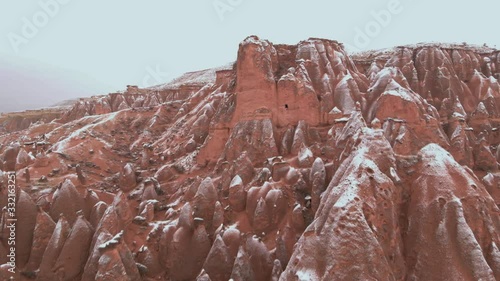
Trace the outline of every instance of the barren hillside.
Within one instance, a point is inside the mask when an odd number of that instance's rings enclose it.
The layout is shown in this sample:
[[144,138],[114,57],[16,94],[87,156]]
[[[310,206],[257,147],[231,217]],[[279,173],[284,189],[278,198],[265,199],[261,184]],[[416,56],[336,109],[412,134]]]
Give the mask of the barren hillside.
[[[53,114],[23,115],[2,119],[4,134],[0,136],[0,169],[4,172],[0,200],[0,209],[7,205],[8,189],[7,171],[17,172],[16,280],[199,280],[224,281],[231,280],[500,280],[500,174],[498,169],[500,134],[500,51],[464,45],[421,44],[349,56],[338,41],[312,38],[293,45],[278,45],[251,35],[240,44],[236,63],[224,67],[189,73],[169,84],[143,89],[131,86],[124,92],[80,100],[71,107]],[[8,253],[8,210],[3,208],[0,225],[0,253]],[[0,280],[9,280],[7,257],[0,255]]]

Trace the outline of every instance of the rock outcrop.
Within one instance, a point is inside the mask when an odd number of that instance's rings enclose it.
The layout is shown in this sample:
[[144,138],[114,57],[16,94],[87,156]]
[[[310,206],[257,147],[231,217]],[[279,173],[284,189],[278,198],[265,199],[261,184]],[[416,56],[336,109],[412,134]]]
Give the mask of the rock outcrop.
[[[500,280],[500,171],[500,107],[500,51],[484,47],[443,44],[421,44],[349,55],[339,42],[314,37],[294,45],[280,45],[250,35],[239,46],[236,62],[225,67],[187,73],[169,83],[145,89],[129,86],[126,91],[82,99],[53,116],[13,119],[0,126],[0,163],[0,253],[9,251],[9,203],[16,202],[16,275],[10,274],[7,256],[0,256],[0,279],[31,280],[169,280],[173,281],[196,280]],[[18,178],[13,187],[13,172]]]

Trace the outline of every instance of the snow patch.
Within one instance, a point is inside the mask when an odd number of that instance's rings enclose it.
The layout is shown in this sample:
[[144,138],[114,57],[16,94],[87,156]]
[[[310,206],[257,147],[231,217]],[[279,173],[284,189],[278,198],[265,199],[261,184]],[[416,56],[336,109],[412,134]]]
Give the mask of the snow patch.
[[102,244],[97,248],[101,249],[105,249],[109,247],[111,247],[115,245],[119,244],[123,236],[124,232],[123,230],[122,230],[110,240]]

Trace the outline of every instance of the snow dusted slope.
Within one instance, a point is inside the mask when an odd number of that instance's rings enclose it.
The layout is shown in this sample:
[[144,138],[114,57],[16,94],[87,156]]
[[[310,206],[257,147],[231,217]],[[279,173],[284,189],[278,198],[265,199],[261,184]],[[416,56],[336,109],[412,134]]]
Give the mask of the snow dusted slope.
[[154,90],[158,90],[173,89],[178,88],[182,86],[188,85],[203,86],[210,83],[215,83],[216,79],[216,72],[223,70],[232,70],[234,62],[229,64],[216,68],[190,72],[186,73],[168,83],[154,86],[153,86],[148,89]]
[[[500,199],[498,162],[500,158],[500,117],[499,52],[493,49],[443,44],[420,44],[350,56],[337,41],[313,38],[291,45],[277,45],[252,35],[240,44],[237,63],[215,69],[188,73],[167,84],[145,89],[130,86],[127,91],[80,100],[54,120],[32,124],[0,136],[0,170],[17,170],[19,222],[18,280],[209,280],[213,281],[244,280],[500,280]],[[0,222],[0,252],[6,252],[8,230],[5,226],[7,213],[3,211]],[[0,207],[6,206],[6,178],[2,172]],[[0,280],[9,277],[5,257],[0,257]]]

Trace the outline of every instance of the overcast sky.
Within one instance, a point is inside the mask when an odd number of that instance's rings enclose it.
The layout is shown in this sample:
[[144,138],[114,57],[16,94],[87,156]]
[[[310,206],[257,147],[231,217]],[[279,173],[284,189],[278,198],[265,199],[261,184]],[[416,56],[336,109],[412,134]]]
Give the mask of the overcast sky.
[[[310,37],[320,37],[338,40],[346,44],[352,50],[374,49],[412,43],[432,41],[500,45],[498,18],[500,2],[496,0],[462,1],[400,0],[370,0],[356,1],[310,0],[306,1],[278,0],[94,0],[44,0],[34,1],[0,0],[0,103],[14,100],[18,107],[25,106],[26,91],[32,94],[37,92],[50,102],[81,95],[90,95],[124,89],[129,84],[148,86],[167,81],[185,72],[219,66],[235,60],[239,42],[249,35],[254,34],[273,42],[294,44]],[[57,80],[66,80],[62,87]],[[15,87],[21,83],[27,87]]]

